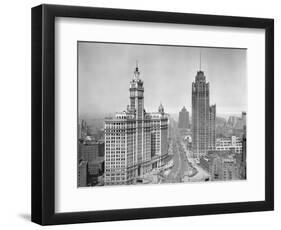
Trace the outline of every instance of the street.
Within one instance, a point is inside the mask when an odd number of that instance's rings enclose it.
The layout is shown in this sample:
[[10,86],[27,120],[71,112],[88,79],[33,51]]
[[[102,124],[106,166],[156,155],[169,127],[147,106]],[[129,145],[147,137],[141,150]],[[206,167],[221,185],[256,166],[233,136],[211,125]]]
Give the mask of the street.
[[171,152],[174,165],[171,169],[169,169],[168,173],[164,173],[167,174],[161,179],[161,183],[175,183],[182,182],[186,172],[188,171],[189,167],[185,152],[181,144],[181,138],[178,131],[176,126],[171,127],[171,141],[169,147],[169,152],[170,154]]
[[171,132],[171,140],[169,152],[171,152],[173,157],[173,161],[174,165],[168,172],[161,176],[160,183],[169,183],[188,182],[192,182],[207,181],[210,176],[208,172],[203,169],[197,164],[195,159],[192,156],[190,151],[186,147],[178,131],[177,127],[172,127]]
[[191,164],[194,169],[195,167],[196,173],[196,174],[191,177],[186,177],[185,176],[184,181],[193,182],[204,181],[208,180],[210,176],[208,172],[203,169],[196,163],[195,159],[191,156],[191,152],[185,148],[187,147],[182,143],[182,145],[186,154],[188,160]]

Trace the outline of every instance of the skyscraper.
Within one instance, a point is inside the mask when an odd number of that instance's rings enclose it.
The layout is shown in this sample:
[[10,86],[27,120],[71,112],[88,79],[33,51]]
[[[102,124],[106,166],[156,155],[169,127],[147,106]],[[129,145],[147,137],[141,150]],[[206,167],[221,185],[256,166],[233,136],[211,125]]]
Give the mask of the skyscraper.
[[209,88],[209,83],[206,82],[206,78],[203,71],[199,70],[195,78],[195,82],[192,83],[192,149],[194,154],[198,156],[206,155],[208,151],[215,148],[215,126],[216,108],[215,104],[210,107],[209,102],[209,97],[210,93]]
[[216,145],[216,105],[211,105],[209,111],[209,139],[210,137],[209,142],[209,146],[210,150],[214,150]]
[[136,66],[133,78],[130,83],[130,103],[125,111],[118,113],[113,117],[105,119],[104,128],[105,126],[105,172],[104,181],[105,185],[128,184],[134,183],[135,179],[142,176],[154,167],[160,167],[163,159],[168,156],[168,147],[167,143],[168,139],[168,115],[164,113],[164,108],[162,104],[159,107],[158,112],[147,113],[144,108],[144,94],[143,82],[140,78],[140,74],[138,66]]
[[183,107],[179,113],[178,126],[178,128],[182,128],[185,129],[189,128],[189,113],[185,107],[184,105]]

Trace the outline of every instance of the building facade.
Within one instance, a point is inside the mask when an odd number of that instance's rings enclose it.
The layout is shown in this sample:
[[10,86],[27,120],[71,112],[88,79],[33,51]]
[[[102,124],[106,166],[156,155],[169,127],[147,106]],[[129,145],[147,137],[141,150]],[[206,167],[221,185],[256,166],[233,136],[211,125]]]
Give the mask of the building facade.
[[209,109],[209,150],[215,150],[216,142],[216,105],[211,105]]
[[209,87],[209,83],[206,82],[206,78],[203,71],[199,70],[195,78],[195,82],[192,83],[192,148],[193,154],[199,156],[206,155],[208,151],[215,148],[215,131],[216,109],[215,104],[210,107],[209,100],[210,92]]
[[234,156],[236,155],[231,152],[233,151],[210,151],[207,157],[202,158],[202,164],[206,166],[203,167],[207,167],[207,169],[210,175],[212,181],[231,180],[238,180],[240,179],[239,174],[239,163],[237,162],[237,158]]
[[78,187],[86,187],[87,185],[87,180],[88,162],[86,161],[80,161],[78,164]]
[[102,148],[104,148],[104,143],[102,142],[93,141],[83,140],[78,143],[78,147],[79,159],[81,159],[89,162],[93,161],[97,162],[100,154],[102,154],[101,151]]
[[246,147],[247,149],[246,141],[247,137],[246,139],[246,124],[243,128],[244,134],[243,132],[242,143],[242,148],[241,163],[240,174],[242,179],[246,179],[247,178],[246,161]]
[[233,150],[236,154],[242,154],[242,140],[241,138],[236,136],[233,136],[229,138],[218,138],[216,141],[216,150],[221,151]]
[[135,183],[136,179],[141,177],[152,169],[152,167],[157,167],[161,166],[161,162],[168,152],[168,116],[165,112],[162,103],[159,107],[158,112],[151,113],[147,113],[144,108],[144,93],[143,82],[140,78],[140,73],[137,65],[129,88],[130,98],[130,103],[125,111],[118,113],[113,117],[105,119],[104,127],[105,131],[105,166],[104,181],[105,185],[128,184]]
[[228,120],[228,126],[230,126],[230,127],[238,129],[243,131],[243,128],[246,124],[246,116],[247,118],[246,112],[243,111],[241,114],[241,117],[235,116],[230,116]]
[[190,125],[189,124],[189,113],[185,107],[186,106],[184,106],[179,113],[178,124],[178,128],[184,129],[188,129]]
[[104,141],[99,141],[91,140],[88,138],[83,138],[85,139],[80,139],[78,143],[78,163],[82,162],[80,161],[87,162],[87,184],[90,185],[97,183],[97,177],[101,174],[103,173],[104,169],[103,170],[104,160]]

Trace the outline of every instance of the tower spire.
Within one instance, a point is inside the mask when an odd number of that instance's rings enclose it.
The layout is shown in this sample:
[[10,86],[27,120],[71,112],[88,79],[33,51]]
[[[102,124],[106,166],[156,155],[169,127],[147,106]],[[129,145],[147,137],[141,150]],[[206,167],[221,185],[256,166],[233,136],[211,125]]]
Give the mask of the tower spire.
[[139,71],[138,64],[138,60],[136,60],[136,67],[134,73],[134,79],[139,79],[140,72]]
[[199,69],[201,72],[201,48],[200,51],[200,64]]

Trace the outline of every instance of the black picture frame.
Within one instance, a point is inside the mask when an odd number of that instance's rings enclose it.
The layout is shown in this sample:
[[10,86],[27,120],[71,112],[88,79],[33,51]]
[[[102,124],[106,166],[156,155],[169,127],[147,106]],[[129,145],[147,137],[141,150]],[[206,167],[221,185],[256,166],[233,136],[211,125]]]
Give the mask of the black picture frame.
[[[157,218],[217,214],[274,210],[274,204],[274,19],[221,16],[209,15],[163,12],[87,7],[52,5],[41,5],[32,8],[32,131],[32,203],[31,207],[32,221],[42,225],[64,224],[92,222],[124,220],[150,218]],[[161,23],[202,25],[265,29],[265,119],[265,201],[211,204],[148,208],[128,209],[63,213],[55,213],[55,45],[55,17],[62,17],[115,20]]]

